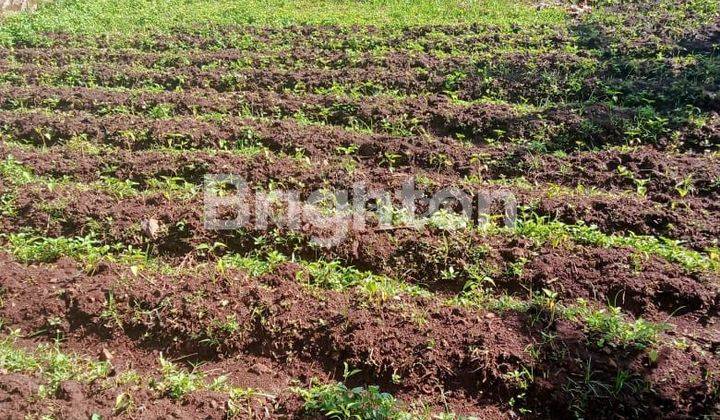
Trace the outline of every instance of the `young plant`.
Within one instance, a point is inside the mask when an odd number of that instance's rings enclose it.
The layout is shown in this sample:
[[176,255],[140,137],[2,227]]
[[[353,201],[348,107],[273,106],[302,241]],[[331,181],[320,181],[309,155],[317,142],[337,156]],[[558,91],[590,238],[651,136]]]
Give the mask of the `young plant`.
[[152,388],[173,399],[180,399],[192,392],[204,386],[204,376],[202,373],[188,372],[179,368],[161,355],[160,362],[162,378],[153,380],[150,384]]
[[688,175],[681,181],[676,184],[675,189],[679,193],[680,198],[684,198],[690,194],[694,193],[695,187],[694,189],[693,179],[692,175]]
[[598,347],[603,347],[607,346],[643,350],[655,344],[660,334],[669,329],[670,325],[663,323],[653,323],[640,318],[633,321],[626,320],[619,307],[610,306],[606,309],[591,309],[585,300],[580,300],[577,306],[566,310],[564,314],[572,319],[578,319],[584,324],[585,328]]
[[623,177],[631,181],[635,184],[637,194],[642,197],[645,197],[647,193],[647,185],[650,179],[642,179],[635,177],[634,173],[624,166],[621,165],[617,167],[618,174]]
[[[322,415],[329,419],[344,420],[356,419],[381,420],[397,418],[401,413],[396,400],[391,394],[381,392],[377,386],[348,388],[343,381],[330,384],[312,386],[308,389],[298,389],[294,390],[305,400],[304,409],[310,415]],[[344,382],[352,376],[360,371],[358,370],[349,371],[346,363],[345,367]]]

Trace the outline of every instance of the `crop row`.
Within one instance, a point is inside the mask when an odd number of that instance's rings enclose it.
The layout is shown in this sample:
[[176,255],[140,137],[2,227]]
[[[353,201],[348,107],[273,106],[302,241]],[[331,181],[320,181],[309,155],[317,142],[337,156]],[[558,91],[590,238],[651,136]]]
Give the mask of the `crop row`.
[[383,48],[410,48],[451,52],[459,49],[475,51],[481,51],[497,47],[516,46],[530,48],[543,48],[561,47],[572,41],[565,29],[546,26],[537,26],[526,32],[512,31],[499,31],[497,27],[478,25],[445,25],[398,28],[376,27],[377,28],[307,25],[278,28],[253,26],[218,26],[193,29],[187,28],[171,33],[142,34],[123,40],[59,33],[48,33],[36,38],[15,44],[14,47],[52,48],[69,46],[81,48],[122,49],[132,48],[144,51],[220,50],[225,49],[264,50],[279,46],[303,47],[308,45],[321,49],[367,51]]
[[39,107],[55,111],[84,111],[96,114],[136,114],[159,118],[178,116],[202,116],[206,114],[226,114],[253,117],[294,118],[315,123],[339,125],[360,130],[367,130],[405,136],[426,133],[438,136],[450,136],[475,142],[535,138],[543,138],[546,149],[579,143],[600,144],[620,143],[627,137],[625,133],[640,126],[632,116],[630,110],[614,111],[612,107],[598,106],[583,110],[581,114],[571,106],[535,111],[529,111],[508,105],[491,103],[458,104],[441,95],[400,97],[388,96],[357,97],[331,94],[299,94],[262,91],[218,93],[202,89],[176,92],[129,91],[79,87],[9,86],[0,89],[0,108],[9,110]]
[[[18,306],[39,316],[18,318],[10,312],[10,322],[35,330],[45,328],[44,320],[52,318],[52,333],[76,340],[90,333],[121,339],[126,333],[138,338],[138,345],[151,349],[157,347],[170,354],[195,353],[198,360],[213,360],[213,354],[261,356],[280,363],[288,369],[308,363],[325,375],[336,375],[342,361],[362,370],[363,382],[377,384],[409,400],[420,399],[434,401],[439,389],[450,404],[468,394],[481,392],[491,401],[527,393],[520,402],[534,409],[547,409],[549,397],[553,409],[620,410],[628,398],[640,398],[646,410],[652,410],[657,393],[669,387],[664,361],[694,356],[698,362],[693,370],[674,374],[672,384],[690,385],[699,372],[717,369],[716,362],[687,338],[659,349],[665,357],[650,359],[660,368],[648,368],[646,351],[665,327],[639,320],[629,322],[615,312],[558,304],[558,297],[547,292],[536,295],[526,309],[499,310],[495,316],[485,316],[487,312],[446,306],[431,298],[406,296],[377,303],[351,289],[342,293],[314,290],[313,279],[324,281],[334,275],[346,276],[345,271],[335,266],[303,269],[299,264],[275,259],[274,268],[248,276],[245,262],[238,273],[230,261],[220,268],[202,268],[195,274],[159,275],[104,262],[101,275],[87,275],[75,270],[72,283],[62,280],[63,296],[52,296],[42,290],[44,283],[23,281],[28,275],[41,280],[57,276],[37,272],[54,269],[50,265],[27,269],[6,262],[7,293]],[[610,382],[618,375],[629,374],[637,383],[572,403],[584,403],[582,407],[560,407],[568,388],[581,393],[586,385],[574,381],[582,375],[587,363],[592,363],[596,383]],[[60,302],[44,307],[24,306],[39,294]],[[689,408],[678,406],[674,398],[663,397],[663,408],[680,412]],[[73,329],[68,316],[84,318],[86,334]],[[14,252],[25,252],[25,247],[37,248],[42,242],[14,243]],[[709,409],[716,400],[712,398],[689,409],[703,412]],[[540,376],[557,385],[549,390],[534,381]],[[311,289],[301,283],[310,279]],[[46,254],[31,252],[36,258]]]
[[[346,219],[336,220],[336,228],[346,231],[346,239],[329,250],[317,249],[311,238],[328,238],[325,226],[303,218],[303,224],[294,228],[275,218],[264,221],[273,229],[256,228],[249,224],[236,231],[216,231],[205,229],[202,198],[193,193],[182,197],[182,183],[166,183],[169,195],[164,194],[162,183],[156,193],[139,194],[132,183],[103,178],[92,188],[82,188],[71,183],[26,179],[6,168],[4,181],[19,188],[4,191],[5,210],[4,225],[8,231],[16,231],[21,226],[67,235],[77,232],[96,232],[108,243],[125,243],[141,249],[150,244],[163,255],[181,257],[206,244],[221,243],[234,250],[247,250],[264,243],[271,247],[277,246],[285,252],[300,255],[326,255],[344,259],[360,267],[374,267],[396,273],[394,267],[403,267],[403,275],[414,282],[443,284],[442,278],[450,282],[442,287],[459,288],[479,269],[474,264],[483,262],[481,251],[479,260],[468,266],[466,260],[472,261],[473,248],[483,249],[488,238],[472,229],[454,239],[456,250],[449,250],[443,226],[454,223],[454,219],[434,215],[429,221],[431,229],[418,231],[402,226],[398,230],[377,228],[372,215],[368,213],[367,225],[361,230],[350,229]],[[589,227],[568,228],[563,224],[549,224],[542,220],[533,220],[524,215],[519,222],[522,228],[520,232],[535,241],[525,244],[531,248],[547,243],[562,245],[565,240],[605,247],[631,247],[641,254],[656,255],[678,264],[690,272],[715,272],[720,268],[716,251],[704,254],[689,250],[674,242],[645,237],[608,235]],[[140,221],[153,217],[157,226],[149,234]],[[261,220],[259,213],[253,212],[251,222]],[[456,268],[448,274],[448,264]],[[713,282],[712,276],[703,282]]]
[[[78,181],[94,182],[104,177],[119,177],[120,184],[129,182],[141,189],[161,179],[177,180],[178,185],[199,185],[207,173],[232,173],[263,189],[270,187],[297,190],[304,197],[317,190],[346,189],[360,181],[370,190],[397,191],[411,178],[427,195],[449,185],[473,192],[501,189],[515,194],[521,205],[529,205],[537,212],[571,223],[581,220],[598,225],[606,232],[630,232],[681,238],[698,249],[715,246],[716,227],[713,197],[718,194],[718,176],[712,157],[680,155],[655,167],[649,166],[657,153],[647,148],[628,152],[619,150],[597,154],[588,152],[570,156],[566,164],[562,158],[550,156],[539,158],[529,154],[511,154],[506,148],[486,149],[481,153],[457,148],[457,157],[441,151],[444,145],[428,142],[424,147],[441,147],[435,151],[420,148],[415,155],[392,154],[391,149],[372,151],[384,138],[358,136],[369,141],[338,145],[330,154],[319,145],[311,148],[301,142],[278,148],[276,144],[257,134],[240,149],[210,152],[206,150],[144,150],[107,148],[100,143],[88,143],[87,137],[74,133],[60,144],[42,152],[20,145],[3,148],[3,155],[18,158],[38,174],[56,177],[69,176]],[[57,133],[38,139],[39,144],[54,144]],[[463,168],[462,158],[470,165],[459,174],[449,168]],[[426,169],[419,174],[412,168],[419,163]],[[306,131],[302,138],[314,138],[313,130]],[[4,166],[12,165],[11,157]]]
[[525,100],[535,104],[549,101],[586,100],[588,94],[603,95],[603,89],[597,80],[588,80],[593,71],[584,60],[568,54],[554,53],[541,55],[537,60],[527,61],[528,56],[516,55],[508,60],[489,59],[486,63],[472,63],[464,66],[450,65],[445,67],[415,68],[370,66],[365,68],[338,68],[310,67],[295,69],[242,67],[237,69],[205,69],[192,67],[170,68],[160,70],[129,65],[115,65],[94,63],[82,63],[63,66],[48,66],[32,64],[5,64],[1,66],[4,80],[15,80],[35,84],[39,82],[133,88],[156,85],[166,89],[211,87],[219,92],[264,89],[279,91],[289,89],[314,91],[331,88],[336,85],[367,85],[368,90],[398,91],[406,94],[451,92],[463,100],[473,100],[486,96],[513,101]]

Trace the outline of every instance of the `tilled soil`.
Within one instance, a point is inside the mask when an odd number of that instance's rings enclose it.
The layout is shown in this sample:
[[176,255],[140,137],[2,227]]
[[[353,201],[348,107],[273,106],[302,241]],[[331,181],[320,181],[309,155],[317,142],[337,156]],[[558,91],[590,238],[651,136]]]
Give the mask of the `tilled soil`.
[[[57,417],[314,418],[328,413],[308,411],[300,389],[344,380],[350,386],[377,386],[417,416],[447,412],[484,418],[608,418],[702,417],[720,414],[720,271],[717,264],[720,227],[719,107],[711,97],[720,77],[707,74],[717,60],[717,24],[672,34],[638,23],[639,32],[656,36],[632,49],[602,27],[593,32],[579,23],[577,29],[534,28],[532,34],[467,25],[398,29],[303,26],[286,28],[222,27],[210,32],[185,30],[150,38],[142,35],[115,46],[105,37],[47,33],[42,43],[0,48],[0,224],[6,249],[0,255],[0,317],[4,342],[29,353],[49,344],[61,352],[110,363],[106,378],[63,380],[50,392],[42,369],[0,369],[0,413],[4,419],[51,414]],[[409,178],[430,193],[451,187],[472,193],[513,194],[522,220],[517,227],[463,228],[383,226],[374,218],[340,242],[323,248],[311,239],[325,230],[309,222],[291,229],[275,220],[267,226],[219,232],[205,227],[202,183],[206,174],[235,173],[256,190],[295,190],[301,198],[362,183],[369,189],[400,190]],[[627,325],[666,325],[649,344],[613,342],[585,318],[568,315],[573,309],[618,310]],[[204,386],[178,397],[157,385],[165,373],[159,360],[171,360],[184,371],[200,372],[210,380],[222,375],[235,387],[255,391],[241,398],[227,388]],[[312,270],[329,262],[363,271],[362,278],[383,278],[407,288],[400,292],[372,291],[359,285],[327,286],[338,271]],[[285,256],[267,269],[225,266],[229,258],[240,256],[261,264],[276,255]],[[590,234],[543,233],[550,225],[593,227]],[[89,239],[91,245],[52,252],[53,241]],[[685,62],[650,54],[659,50],[688,58]],[[615,43],[614,51],[597,42],[602,36]],[[121,381],[130,370],[141,380]],[[652,116],[643,95],[653,95]],[[360,371],[343,379],[348,368]]]

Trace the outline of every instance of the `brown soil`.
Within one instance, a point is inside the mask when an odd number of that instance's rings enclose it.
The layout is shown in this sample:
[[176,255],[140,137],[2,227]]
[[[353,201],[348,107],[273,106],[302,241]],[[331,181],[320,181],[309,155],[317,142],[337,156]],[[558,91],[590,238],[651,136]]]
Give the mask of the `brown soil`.
[[[0,49],[0,241],[9,248],[0,254],[0,340],[19,329],[18,347],[31,351],[41,344],[56,344],[62,352],[111,361],[110,377],[91,381],[65,381],[41,399],[38,391],[47,383],[41,372],[0,370],[0,418],[23,418],[52,413],[57,417],[228,418],[239,403],[238,418],[316,418],[293,388],[343,380],[345,365],[361,372],[347,379],[347,386],[379,386],[406,406],[487,418],[693,418],[720,414],[720,273],[625,247],[603,247],[570,240],[539,242],[512,230],[386,228],[370,217],[364,230],[351,232],[345,241],[323,249],[310,239],[327,231],[308,222],[292,230],[273,222],[266,228],[220,231],[205,229],[202,184],[205,174],[233,173],[259,189],[294,189],[305,199],[317,190],[345,189],[360,181],[369,189],[398,190],[410,177],[431,193],[452,186],[467,192],[512,193],[529,212],[568,224],[585,223],[608,235],[669,237],[706,258],[714,258],[720,233],[720,164],[716,150],[720,142],[720,107],[702,91],[715,88],[692,83],[706,66],[676,72],[672,58],[656,58],[657,42],[673,42],[673,55],[713,59],[717,24],[673,35],[658,27],[640,27],[649,40],[637,43],[637,74],[656,64],[645,78],[631,72],[600,42],[616,35],[602,30],[535,28],[535,37],[517,30],[499,31],[481,25],[398,28],[303,26],[285,28],[227,27],[132,38],[119,46],[104,37],[55,34]],[[13,234],[26,233],[50,238],[90,236],[113,255],[130,246],[149,257],[136,265],[106,258],[94,264],[74,260],[72,249],[43,263],[23,262],[8,243]],[[584,321],[557,316],[555,309],[578,306],[584,300],[590,308],[619,307],[627,323],[640,319],[669,325],[648,348],[600,343],[601,336]],[[427,295],[370,296],[357,287],[328,291],[305,283],[325,279],[302,264],[332,261],[418,288]],[[260,394],[238,402],[226,392],[200,389],[177,399],[151,385],[161,376],[160,356],[212,379],[224,373],[233,386],[257,390]],[[217,265],[229,253],[264,260],[275,251],[288,259],[261,274]],[[143,378],[138,384],[117,381],[129,369]],[[132,410],[117,412],[123,394],[132,396]],[[483,288],[469,305],[458,304],[477,285]],[[656,115],[648,120],[645,97],[653,97]],[[197,187],[172,190],[172,180]],[[701,124],[678,110],[701,114]],[[613,45],[630,55],[632,44]],[[628,139],[640,130],[642,142]],[[149,260],[162,268],[144,269]]]

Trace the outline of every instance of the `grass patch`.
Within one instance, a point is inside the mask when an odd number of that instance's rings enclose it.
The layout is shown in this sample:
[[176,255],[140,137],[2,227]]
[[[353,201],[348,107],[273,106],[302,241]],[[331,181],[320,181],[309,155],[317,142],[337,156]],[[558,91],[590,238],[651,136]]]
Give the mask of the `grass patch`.
[[[314,385],[306,389],[294,389],[305,401],[304,408],[305,412],[312,415],[321,415],[327,418],[340,420],[351,419],[383,420],[388,419],[408,419],[412,418],[409,414],[402,411],[397,400],[390,394],[381,392],[378,386],[359,387],[349,388],[342,382],[320,385]],[[346,364],[344,377],[345,381],[351,376],[359,372],[358,370],[349,371]]]
[[629,247],[644,255],[653,255],[661,257],[671,262],[678,263],[686,269],[693,272],[702,271],[720,272],[720,259],[716,252],[701,253],[684,247],[680,241],[667,238],[630,234],[626,236],[605,234],[593,225],[587,225],[581,222],[572,225],[536,215],[526,215],[517,221],[515,233],[533,240],[539,245],[550,242],[554,247],[569,242],[605,247]]
[[590,340],[599,347],[630,348],[641,350],[654,346],[663,332],[672,328],[671,324],[650,322],[641,318],[631,320],[622,312],[621,308],[610,305],[606,307],[591,307],[587,300],[579,299],[573,305],[560,302],[558,293],[547,289],[533,293],[526,301],[509,295],[495,296],[491,288],[476,282],[469,282],[464,291],[457,296],[449,300],[447,304],[496,312],[511,311],[531,314],[532,323],[544,322],[551,323],[557,319],[564,319],[580,324]]
[[324,289],[340,291],[355,287],[370,297],[383,301],[402,294],[413,296],[430,296],[430,292],[419,287],[380,275],[358,270],[352,267],[343,266],[339,261],[320,261],[311,262],[302,262],[303,271],[299,271],[297,275],[299,281]]
[[342,0],[246,0],[242,1],[222,0],[165,0],[161,1],[141,0],[59,0],[41,6],[35,14],[20,14],[9,17],[0,30],[0,40],[11,41],[32,39],[43,31],[59,31],[88,34],[120,34],[130,36],[142,31],[167,32],[174,28],[194,26],[204,24],[237,24],[270,25],[311,24],[401,26],[425,24],[481,23],[510,27],[515,24],[555,24],[564,22],[565,14],[559,8],[551,7],[538,10],[534,4],[507,0],[492,1],[488,0],[465,1],[457,0],[373,0],[362,1]]
[[[18,340],[21,335],[19,330],[13,330],[10,334],[0,338],[0,371],[37,375],[43,380],[38,391],[39,398],[54,397],[62,382],[72,380],[84,383],[90,383],[97,380],[104,380],[108,386],[132,383],[138,386],[145,386],[169,398],[179,400],[196,390],[211,390],[228,394],[228,417],[241,415],[252,398],[275,398],[250,388],[242,388],[231,385],[226,376],[222,375],[210,380],[201,372],[196,369],[189,371],[181,368],[167,359],[160,357],[160,376],[145,383],[144,378],[132,370],[119,372],[112,377],[113,369],[108,361],[98,361],[61,351],[58,343],[52,344],[42,344],[31,350],[26,350],[19,345]],[[115,414],[133,410],[132,394],[122,393],[116,397]]]
[[36,236],[26,232],[22,233],[6,235],[10,250],[19,261],[25,263],[42,263],[55,262],[62,256],[78,259],[90,263],[96,263],[109,253],[110,247],[106,245],[100,245],[98,241],[89,236],[72,238],[62,237],[53,238]]
[[[14,189],[18,188],[33,182],[36,178],[33,173],[19,162],[10,154],[4,161],[0,161],[0,178]],[[4,216],[14,216],[17,211],[15,204],[16,198],[16,192],[11,190],[0,194],[0,214]]]
[[19,232],[21,233],[1,234],[0,238],[7,248],[15,257],[19,261],[26,264],[39,263],[52,263],[63,257],[71,258],[83,265],[84,269],[91,274],[102,260],[103,261],[127,265],[135,275],[142,270],[150,270],[167,274],[176,273],[178,269],[156,259],[150,258],[145,251],[122,244],[104,244],[92,235],[81,237],[47,237],[31,232]]
[[565,305],[559,301],[559,293],[548,289],[543,289],[542,292],[537,292],[533,294],[527,309],[532,315],[533,323],[542,320],[551,324],[557,318],[565,319],[580,324],[588,336],[588,340],[593,341],[599,347],[606,347],[643,350],[656,344],[659,337],[663,332],[672,328],[671,324],[650,322],[640,318],[630,321],[620,308],[610,305],[606,308],[591,307],[588,301],[579,298],[576,304]]
[[173,399],[180,399],[192,392],[205,386],[204,375],[200,372],[194,370],[189,372],[180,368],[170,361],[161,356],[160,359],[160,364],[162,376],[158,379],[151,381],[150,387],[163,394]]
[[643,350],[656,344],[659,337],[663,332],[672,328],[671,324],[650,322],[640,318],[631,320],[622,312],[621,308],[610,305],[605,308],[590,307],[588,300],[578,299],[576,304],[567,305],[560,302],[558,293],[544,288],[542,292],[534,293],[526,309],[532,314],[533,323],[543,321],[550,323],[559,318],[580,324],[588,336],[588,339],[599,347],[606,347]]
[[[256,277],[271,273],[282,263],[291,262],[298,264],[300,268],[296,274],[298,282],[321,289],[340,291],[355,288],[374,300],[383,301],[402,295],[429,297],[431,293],[420,287],[387,277],[345,266],[339,261],[309,261],[287,257],[273,249],[263,256],[228,253],[221,256],[215,264],[217,271],[223,273],[230,269],[241,269]],[[105,244],[91,235],[83,237],[47,237],[30,232],[21,232],[1,235],[10,251],[19,261],[26,264],[35,263],[52,263],[63,257],[69,257],[81,263],[87,271],[91,272],[102,261],[112,262],[129,266],[133,273],[143,270],[152,270],[168,274],[179,271],[159,260],[149,257],[147,253],[135,248],[119,243],[111,245]],[[226,246],[220,243],[212,245],[198,246],[197,251],[203,253],[211,253]]]
[[[184,200],[190,199],[200,192],[199,186],[179,177],[161,176],[157,178],[146,178],[144,186],[130,179],[121,179],[110,176],[101,176],[98,180],[88,183],[75,181],[72,177],[66,175],[61,177],[39,176],[34,174],[32,170],[20,162],[10,154],[4,161],[0,161],[0,178],[15,190],[2,194],[14,200],[16,192],[19,188],[36,184],[51,191],[56,190],[59,186],[80,191],[89,191],[93,190],[105,193],[118,200],[143,195],[162,194],[168,198]],[[105,153],[112,153],[109,149]]]
[[651,346],[656,343],[660,334],[671,327],[665,323],[653,323],[640,318],[629,322],[622,313],[621,308],[613,306],[599,309],[590,308],[587,301],[580,299],[576,305],[563,309],[563,316],[569,319],[582,322],[586,331],[598,347],[611,346],[609,347],[635,348],[641,350]]
[[61,382],[71,380],[82,382],[91,382],[95,380],[108,377],[111,372],[111,365],[107,362],[95,361],[62,352],[57,344],[53,345],[44,344],[39,346],[33,351],[23,349],[17,343],[20,336],[20,330],[15,330],[0,340],[0,370],[11,372],[38,374],[44,382],[39,389],[39,396],[44,397],[50,396],[55,394]]
[[265,257],[255,256],[244,256],[236,254],[227,254],[221,257],[217,263],[217,268],[221,272],[229,268],[241,269],[246,271],[253,276],[261,276],[269,273],[276,269],[281,263],[290,262],[298,264],[301,268],[296,274],[297,280],[304,284],[321,289],[339,291],[355,288],[374,300],[384,301],[400,295],[419,296],[431,296],[430,292],[420,287],[384,276],[346,266],[339,261],[308,261],[294,258],[290,259],[276,251],[269,251]]
[[248,405],[254,398],[271,398],[275,397],[252,388],[243,388],[232,385],[226,375],[220,375],[209,381],[205,373],[197,369],[199,365],[194,365],[190,371],[184,369],[161,356],[159,360],[161,373],[160,377],[152,379],[149,384],[150,388],[174,400],[181,400],[191,393],[200,390],[208,390],[228,394],[227,413],[228,418],[237,417],[247,413]]
[[20,186],[25,185],[34,181],[37,179],[31,170],[18,161],[10,154],[6,159],[0,162],[0,176],[9,183],[14,186]]
[[336,384],[317,385],[307,390],[301,390],[300,394],[305,400],[304,410],[309,413],[319,413],[331,419],[381,419],[400,418],[395,399],[392,395],[381,392],[377,386],[348,388],[344,383],[334,383]]

